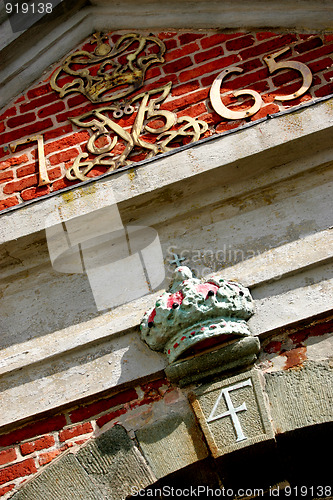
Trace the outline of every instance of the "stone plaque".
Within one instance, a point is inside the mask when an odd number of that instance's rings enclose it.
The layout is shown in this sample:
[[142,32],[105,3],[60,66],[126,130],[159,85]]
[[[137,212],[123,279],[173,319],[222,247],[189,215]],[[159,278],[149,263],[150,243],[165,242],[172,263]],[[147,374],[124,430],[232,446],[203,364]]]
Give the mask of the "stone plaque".
[[189,395],[192,406],[204,433],[212,454],[215,458],[224,454],[258,442],[274,438],[273,428],[265,404],[259,373],[254,369],[239,375],[201,386]]

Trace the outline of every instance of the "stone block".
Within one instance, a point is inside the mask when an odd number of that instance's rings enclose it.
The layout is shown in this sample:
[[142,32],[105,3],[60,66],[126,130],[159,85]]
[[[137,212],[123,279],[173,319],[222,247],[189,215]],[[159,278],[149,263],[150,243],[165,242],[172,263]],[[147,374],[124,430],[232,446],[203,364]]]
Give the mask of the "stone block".
[[161,420],[143,428],[137,431],[136,435],[144,454],[157,478],[161,478],[208,456],[208,451],[205,445],[203,436],[194,419],[189,409],[189,413],[181,414],[177,414],[171,413]]
[[105,498],[112,498],[113,500],[122,499],[130,495],[133,490],[137,491],[155,482],[156,479],[139,451],[129,437],[125,429],[121,425],[116,425],[111,430],[104,433],[99,437],[80,449],[76,456],[77,460],[93,482],[96,482],[104,492]]
[[189,394],[192,406],[201,426],[212,454],[215,458],[233,451],[264,441],[274,439],[274,434],[266,406],[259,373],[254,368],[239,375],[201,386]]
[[308,426],[332,421],[333,393],[333,380],[332,365],[328,362],[317,363],[312,361],[306,361],[302,368],[285,371],[272,372],[265,374],[265,389],[269,397],[271,412],[276,433],[280,434],[289,431]]
[[67,454],[57,461],[48,466],[43,472],[28,483],[25,484],[22,489],[13,496],[13,500],[44,500],[48,499],[57,500],[100,500],[107,499],[101,488],[92,480],[73,454]]

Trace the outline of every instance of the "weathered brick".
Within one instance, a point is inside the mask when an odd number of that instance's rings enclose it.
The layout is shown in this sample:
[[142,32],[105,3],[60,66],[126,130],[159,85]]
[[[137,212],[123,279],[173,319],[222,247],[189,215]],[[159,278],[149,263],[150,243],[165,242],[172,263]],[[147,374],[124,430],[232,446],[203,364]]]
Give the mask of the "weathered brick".
[[187,55],[192,54],[200,49],[197,44],[197,43],[191,43],[171,51],[167,52],[164,57],[166,62],[175,61],[173,60],[178,59]]
[[215,45],[221,44],[230,39],[245,35],[247,33],[233,33],[231,34],[215,34],[204,38],[200,41],[201,45],[204,49],[207,48],[211,47]]
[[64,415],[57,415],[52,417],[38,421],[16,430],[10,432],[6,434],[0,435],[0,447],[5,447],[31,438],[50,433],[54,431],[62,429],[66,424],[66,419]]
[[207,112],[207,109],[204,103],[198,103],[184,110],[177,113],[178,118],[179,117],[184,116],[196,117],[202,114]]
[[258,32],[256,33],[256,37],[258,41],[266,40],[266,39],[274,37],[278,35],[277,33],[269,32],[265,31],[263,32]]
[[129,409],[124,407],[109,413],[97,419],[96,424],[97,422],[98,427],[102,427],[107,423],[123,414],[125,414],[128,410]]
[[184,33],[179,36],[179,40],[181,45],[189,44],[190,43],[194,41],[204,37],[204,34],[194,33]]
[[16,115],[16,111],[17,111],[15,106],[11,106],[13,107],[8,108],[5,112],[0,115],[0,121],[5,120],[7,118],[12,117]]
[[53,91],[49,83],[45,84],[42,84],[32,89],[27,92],[27,96],[29,99],[33,99],[40,96],[47,94]]
[[0,452],[0,465],[4,465],[9,463],[15,461],[17,457],[16,450],[13,448],[9,448]]
[[44,107],[37,112],[39,118],[42,118],[53,115],[65,109],[65,105],[63,101],[59,101],[54,103],[49,106]]
[[36,120],[36,116],[35,113],[31,112],[26,114],[21,114],[17,116],[8,119],[7,121],[7,125],[11,128],[15,128],[32,122]]
[[12,180],[14,177],[13,171],[11,170],[6,170],[2,172],[0,172],[0,183],[3,183],[9,181],[7,180]]
[[278,105],[272,103],[262,107],[260,109],[255,115],[251,117],[251,120],[254,121],[265,117],[268,115],[272,115],[279,112],[280,110]]
[[16,174],[17,178],[19,178],[24,177],[29,175],[38,173],[38,162],[35,162],[22,167],[17,168],[16,170]]
[[44,449],[49,448],[55,444],[55,440],[53,436],[51,435],[46,435],[42,437],[31,442],[24,443],[20,445],[21,454],[23,455],[27,455],[32,453],[36,451],[39,451]]
[[71,132],[73,132],[73,127],[71,123],[65,125],[63,125],[55,129],[43,133],[45,145],[45,148],[47,145],[47,141],[57,138],[61,137]]
[[12,157],[3,162],[0,162],[0,170],[4,170],[11,167],[11,166],[18,165],[24,163],[28,161],[28,158],[26,154],[24,154],[24,155]]
[[38,98],[33,99],[25,103],[20,105],[20,111],[21,113],[25,113],[29,111],[34,110],[58,100],[59,96],[54,92],[50,93],[42,96]]
[[319,37],[312,37],[314,38],[309,38],[308,40],[301,43],[295,45],[294,47],[295,51],[299,53],[303,53],[323,45],[323,40]]
[[7,183],[4,187],[2,191],[6,194],[12,194],[15,192],[19,192],[38,183],[37,175],[32,175],[22,179]]
[[308,66],[312,72],[313,73],[315,73],[326,69],[332,67],[332,59],[328,57],[322,59],[314,61],[315,62],[308,63]]
[[51,189],[49,185],[38,187],[33,187],[25,190],[21,192],[21,196],[24,201],[26,201],[34,199],[43,196],[50,193]]
[[40,466],[41,466],[45,465],[49,463],[55,458],[60,455],[63,451],[64,451],[69,447],[66,445],[62,447],[61,448],[44,453],[40,454],[38,458],[38,462]]
[[84,434],[87,434],[93,432],[93,428],[90,422],[85,422],[87,423],[80,424],[76,426],[71,428],[65,429],[59,432],[59,440],[62,442]]
[[64,163],[77,157],[79,153],[78,149],[74,148],[72,148],[65,151],[62,151],[56,154],[50,156],[49,159],[51,165],[59,165],[60,163]]
[[70,414],[70,418],[73,423],[76,423],[87,419],[97,415],[113,407],[115,407],[138,398],[136,390],[134,389],[130,389],[126,391],[118,394],[107,399],[104,399],[83,407],[79,407]]
[[189,94],[184,95],[184,96],[177,99],[173,99],[173,100],[166,103],[161,106],[161,109],[171,110],[171,111],[183,109],[183,108],[203,100],[207,98],[209,93],[209,89],[205,88]]
[[63,189],[67,187],[72,186],[80,182],[79,180],[71,181],[70,181],[65,177],[62,178],[53,182],[52,187],[52,191],[57,191],[61,189]]
[[0,135],[0,144],[7,144],[15,141],[24,137],[32,135],[38,132],[44,131],[44,130],[53,126],[51,118],[46,118],[48,119],[42,120],[37,121],[30,125],[24,126],[26,127],[21,127],[10,132],[6,132]]
[[28,476],[38,471],[35,464],[34,459],[31,458],[4,468],[0,470],[0,484],[4,484],[10,481],[12,481],[18,478]]
[[8,485],[4,487],[0,488],[0,497],[4,496],[7,493],[12,490],[15,486],[15,484],[10,484],[12,485]]
[[163,68],[165,74],[176,73],[185,68],[192,65],[192,61],[189,56],[184,57],[171,62],[164,65]]
[[219,57],[224,54],[223,46],[222,45],[218,45],[213,47],[209,49],[196,54],[195,54],[194,58],[196,63],[200,64],[202,62]]
[[249,35],[244,36],[236,38],[237,39],[230,40],[226,42],[226,46],[227,50],[232,51],[240,50],[240,49],[251,46],[254,42],[255,41],[254,36],[249,34]]
[[221,69],[233,64],[239,61],[239,55],[232,55],[224,57],[212,61],[208,63],[197,66],[192,69],[183,71],[179,76],[179,82],[183,83],[190,80],[195,79],[206,74],[211,73],[219,69]]
[[8,208],[19,204],[19,201],[17,197],[15,196],[5,199],[0,201],[0,210],[3,210]]
[[327,85],[325,85],[322,87],[321,87],[315,91],[315,96],[318,97],[323,97],[325,96],[333,93],[333,82],[332,82]]
[[283,47],[297,40],[297,36],[291,33],[289,34],[283,35],[266,41],[259,44],[243,50],[239,53],[242,60],[244,60],[260,55],[265,55],[271,53],[275,50]]
[[80,94],[78,95],[70,96],[67,101],[67,106],[70,108],[75,107],[82,104],[87,102],[87,98],[84,95]]
[[178,96],[187,94],[200,88],[200,85],[198,80],[192,80],[192,81],[172,87],[172,96]]
[[67,149],[78,144],[85,142],[89,140],[90,134],[86,131],[80,131],[68,136],[61,138],[56,141],[45,144],[44,149],[45,155],[48,155],[53,152],[60,152],[65,149]]

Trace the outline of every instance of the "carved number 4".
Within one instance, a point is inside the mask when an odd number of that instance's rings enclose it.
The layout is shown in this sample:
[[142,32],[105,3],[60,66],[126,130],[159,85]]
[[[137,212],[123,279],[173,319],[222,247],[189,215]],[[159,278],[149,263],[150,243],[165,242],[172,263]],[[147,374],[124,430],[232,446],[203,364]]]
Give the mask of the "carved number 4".
[[[255,102],[248,110],[242,111],[233,111],[227,108],[222,102],[220,92],[222,82],[226,75],[235,72],[241,73],[243,71],[241,68],[233,66],[226,69],[221,72],[214,81],[210,90],[210,100],[215,111],[224,118],[235,120],[245,118],[253,115],[258,112],[262,104],[262,99],[259,93],[253,90],[248,89],[234,92],[234,96],[246,95],[250,95],[254,98]],[[275,100],[284,101],[291,100],[301,96],[310,88],[312,81],[312,74],[309,68],[303,63],[295,61],[286,61],[276,62],[276,58],[290,49],[290,47],[288,46],[275,53],[268,55],[263,58],[268,67],[270,74],[280,69],[293,69],[300,72],[303,78],[302,85],[297,91],[292,94],[275,96]]]

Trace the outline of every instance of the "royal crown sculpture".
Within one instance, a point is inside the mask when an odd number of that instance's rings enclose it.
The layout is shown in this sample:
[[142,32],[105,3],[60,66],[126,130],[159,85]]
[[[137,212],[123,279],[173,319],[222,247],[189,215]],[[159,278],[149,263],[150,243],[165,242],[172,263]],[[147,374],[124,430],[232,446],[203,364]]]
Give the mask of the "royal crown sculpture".
[[181,266],[176,269],[170,289],[159,297],[154,307],[145,314],[141,324],[141,337],[152,350],[164,351],[170,363],[193,356],[199,353],[229,344],[240,338],[252,336],[246,322],[254,313],[253,301],[248,289],[236,282],[213,278],[206,281],[193,278],[191,270],[187,267]]

